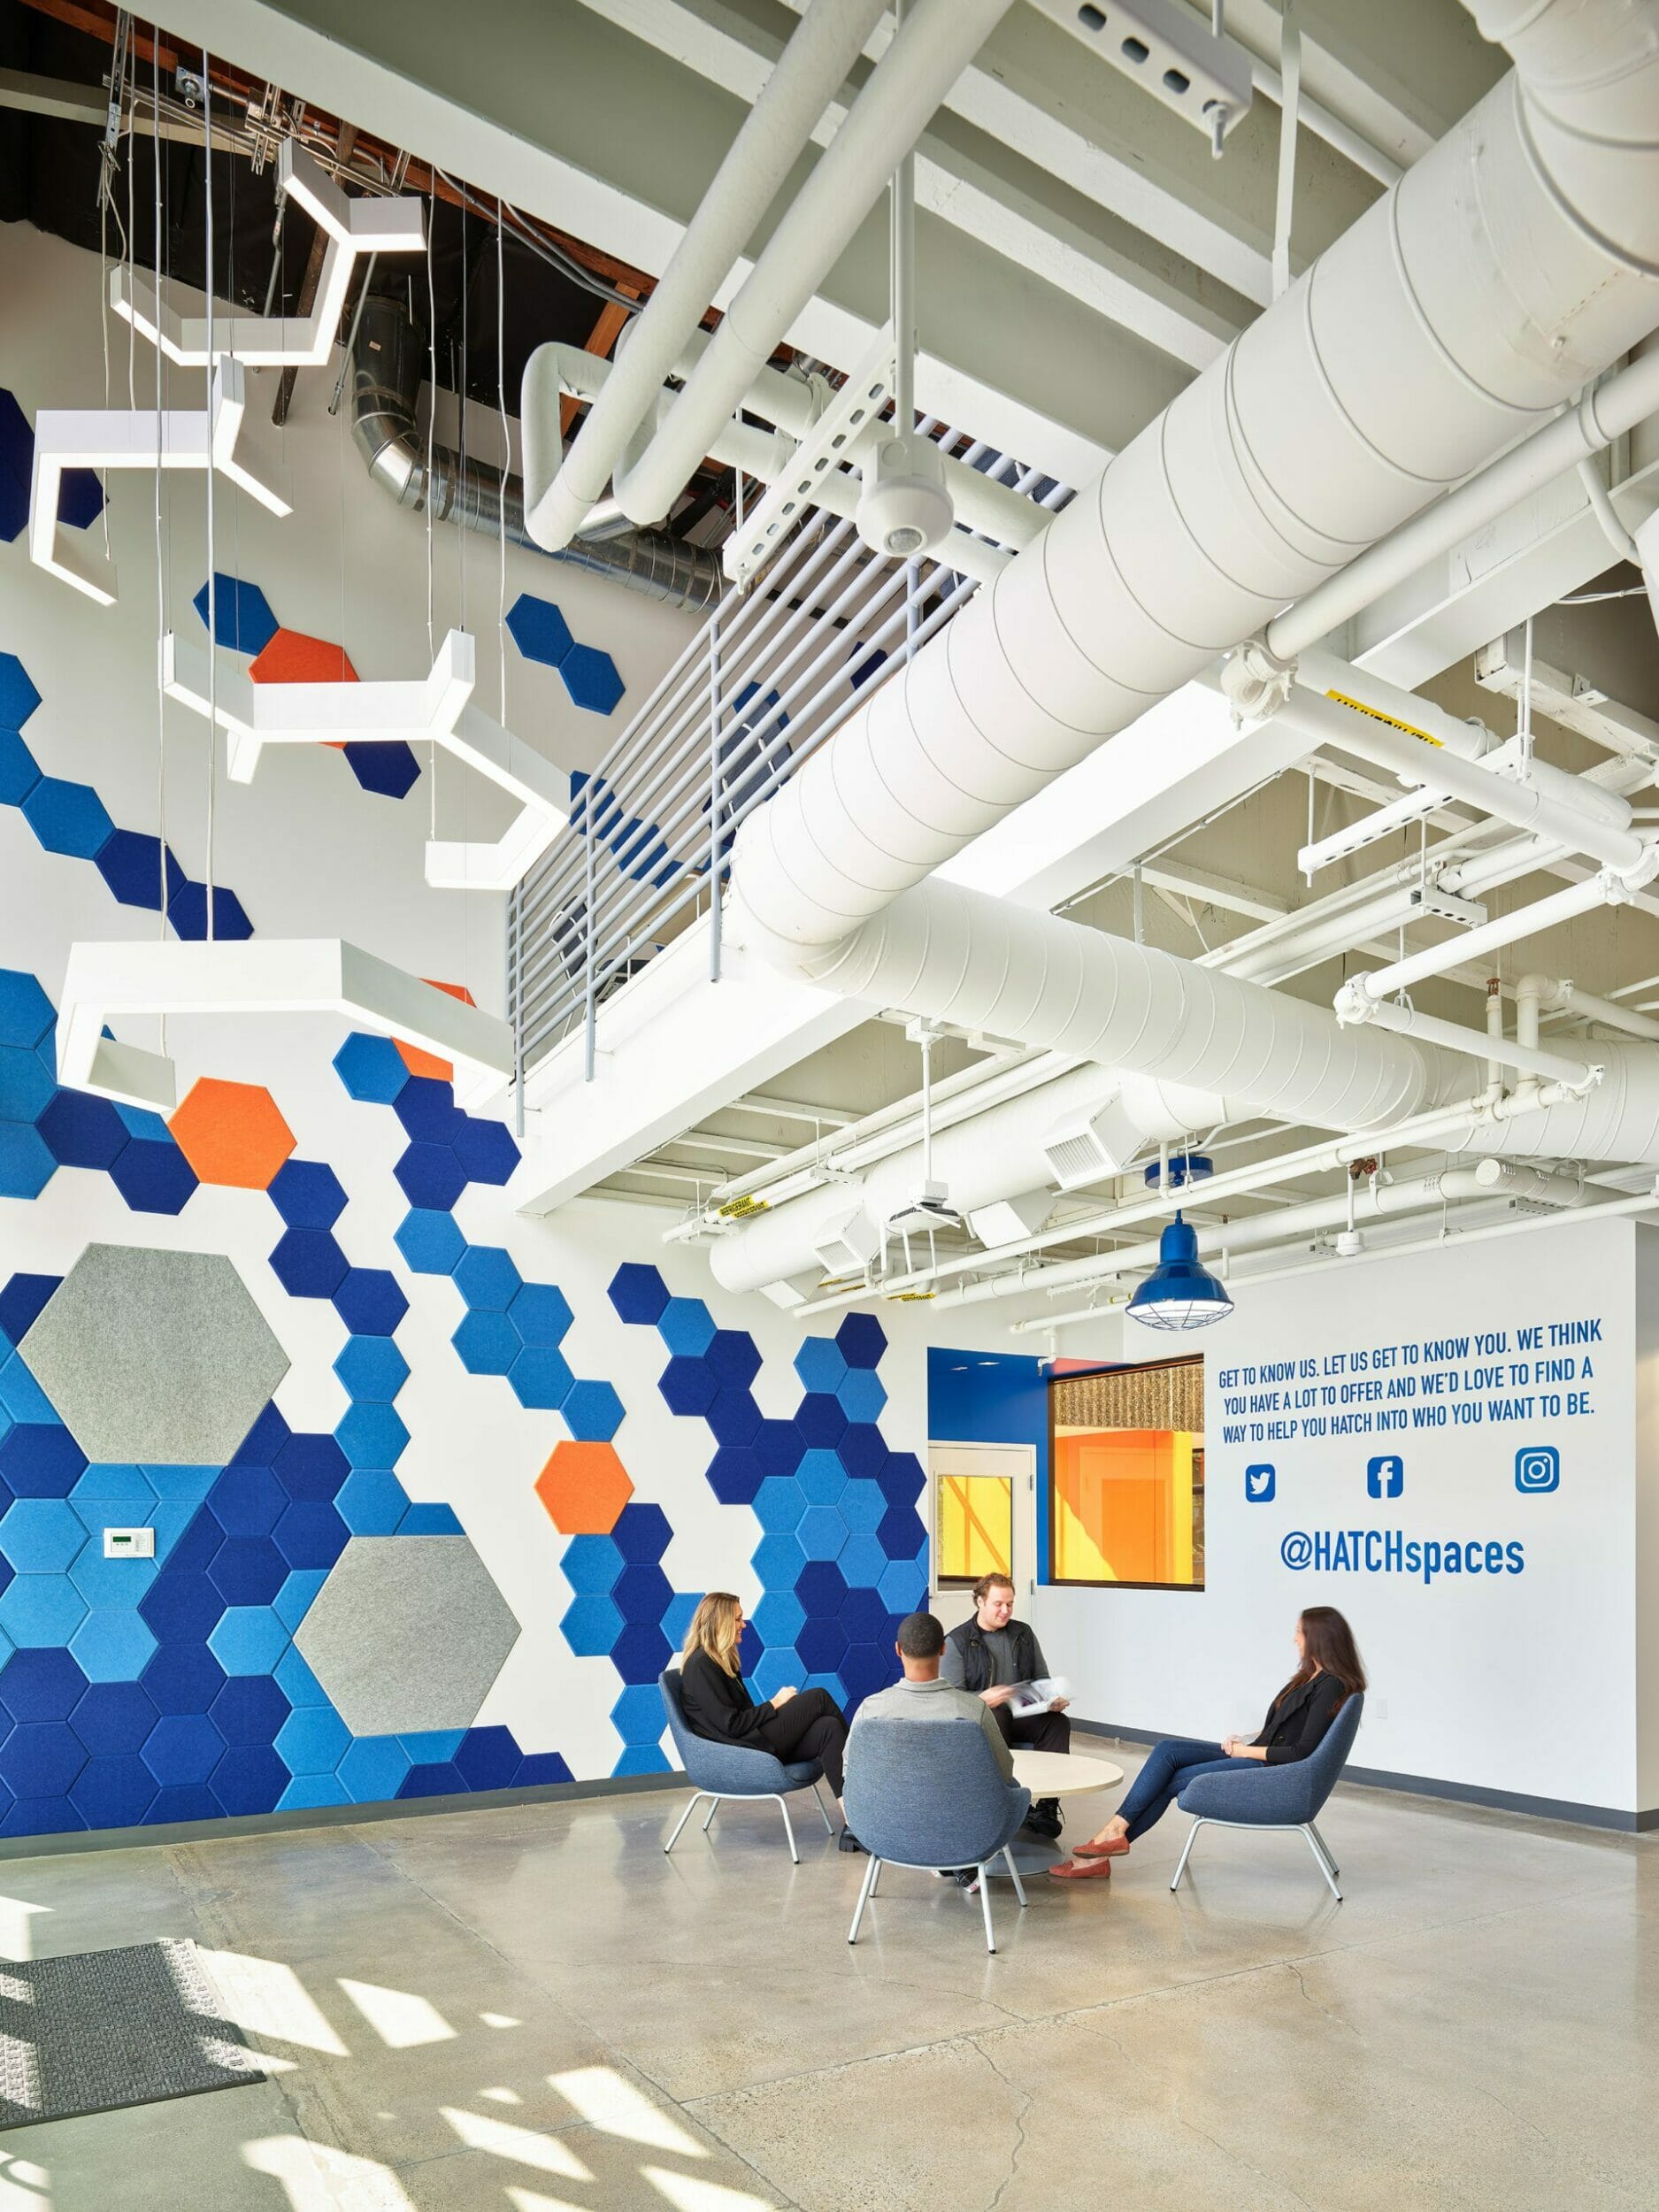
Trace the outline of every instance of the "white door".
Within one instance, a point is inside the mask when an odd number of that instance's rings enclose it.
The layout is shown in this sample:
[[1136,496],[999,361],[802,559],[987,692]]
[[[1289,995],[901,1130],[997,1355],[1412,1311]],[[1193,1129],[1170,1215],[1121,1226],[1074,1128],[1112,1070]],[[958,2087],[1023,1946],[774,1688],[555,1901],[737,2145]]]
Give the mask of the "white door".
[[972,1611],[972,1586],[980,1574],[994,1567],[1013,1577],[1020,1612],[1027,1617],[1037,1573],[1035,1477],[1036,1450],[1031,1445],[929,1443],[927,1509],[933,1609],[948,1630],[967,1619]]

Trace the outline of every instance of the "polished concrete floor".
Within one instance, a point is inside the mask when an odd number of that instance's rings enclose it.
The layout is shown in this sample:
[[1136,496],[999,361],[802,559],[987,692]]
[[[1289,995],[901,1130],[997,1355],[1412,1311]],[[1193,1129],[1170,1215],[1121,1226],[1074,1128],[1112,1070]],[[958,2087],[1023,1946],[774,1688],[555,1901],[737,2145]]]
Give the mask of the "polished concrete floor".
[[[1339,1792],[1321,1825],[1342,1866],[1346,1903],[1332,1901],[1300,1839],[1205,1833],[1182,1893],[1166,1887],[1186,1823],[1173,1815],[1102,1885],[1036,1885],[1026,1913],[998,1886],[999,1955],[984,1953],[977,1903],[924,1876],[889,1871],[856,1949],[844,1939],[862,1865],[803,1826],[803,1864],[791,1868],[772,1807],[726,1808],[710,1842],[691,1824],[670,1859],[661,1850],[678,1793],[483,1810],[274,1836],[10,1862],[0,1867],[0,1948],[15,1959],[188,1933],[207,1947],[227,2002],[274,2070],[256,2086],[0,2135],[0,2212],[1037,2212],[1118,2203],[1151,2212],[1468,2208],[1578,2212],[1659,2203],[1659,1845],[1356,1790]],[[1096,1800],[1072,1801],[1071,1832],[1095,1824]]]

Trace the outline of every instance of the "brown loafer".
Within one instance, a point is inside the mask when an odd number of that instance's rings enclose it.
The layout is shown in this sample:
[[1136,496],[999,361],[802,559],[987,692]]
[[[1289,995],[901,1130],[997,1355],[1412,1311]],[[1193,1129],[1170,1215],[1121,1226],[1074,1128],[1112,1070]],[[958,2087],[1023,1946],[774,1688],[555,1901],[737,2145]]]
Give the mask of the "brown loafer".
[[1126,1854],[1130,1847],[1128,1837],[1117,1837],[1100,1843],[1082,1842],[1072,1847],[1072,1855],[1078,1859],[1103,1860]]
[[1048,1870],[1050,1878],[1060,1879],[1110,1878],[1111,1869],[1109,1859],[1092,1859],[1086,1861],[1073,1861]]

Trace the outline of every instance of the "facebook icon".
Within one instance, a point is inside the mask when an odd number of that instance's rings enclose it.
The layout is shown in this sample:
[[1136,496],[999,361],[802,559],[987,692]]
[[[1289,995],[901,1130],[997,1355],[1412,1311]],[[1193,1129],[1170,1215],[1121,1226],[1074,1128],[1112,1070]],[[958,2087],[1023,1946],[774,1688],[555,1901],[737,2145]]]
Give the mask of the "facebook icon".
[[1247,1466],[1245,1472],[1246,1498],[1248,1502],[1272,1502],[1275,1494],[1276,1471],[1272,1464],[1260,1463]]
[[1367,1468],[1367,1487],[1369,1496],[1377,1500],[1398,1498],[1402,1494],[1403,1486],[1403,1462],[1398,1455],[1383,1455],[1370,1459]]

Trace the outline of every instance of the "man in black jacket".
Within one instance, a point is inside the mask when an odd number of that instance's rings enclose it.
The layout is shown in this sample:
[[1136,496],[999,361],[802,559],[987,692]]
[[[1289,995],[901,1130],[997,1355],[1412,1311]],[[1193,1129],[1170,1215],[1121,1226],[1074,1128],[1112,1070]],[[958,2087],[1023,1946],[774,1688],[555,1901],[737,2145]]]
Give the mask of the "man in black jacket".
[[[1058,1699],[1041,1713],[1018,1718],[1007,1709],[1016,1685],[1045,1678],[1048,1672],[1037,1636],[1028,1624],[1013,1617],[1015,1586],[1007,1576],[991,1572],[974,1585],[975,1617],[949,1633],[941,1669],[941,1679],[982,1698],[1009,1745],[1064,1754],[1070,1750],[1070,1724],[1064,1715],[1065,1700]],[[1060,1834],[1062,1823],[1058,1800],[1048,1798],[1034,1801],[1025,1825],[1049,1839]]]

